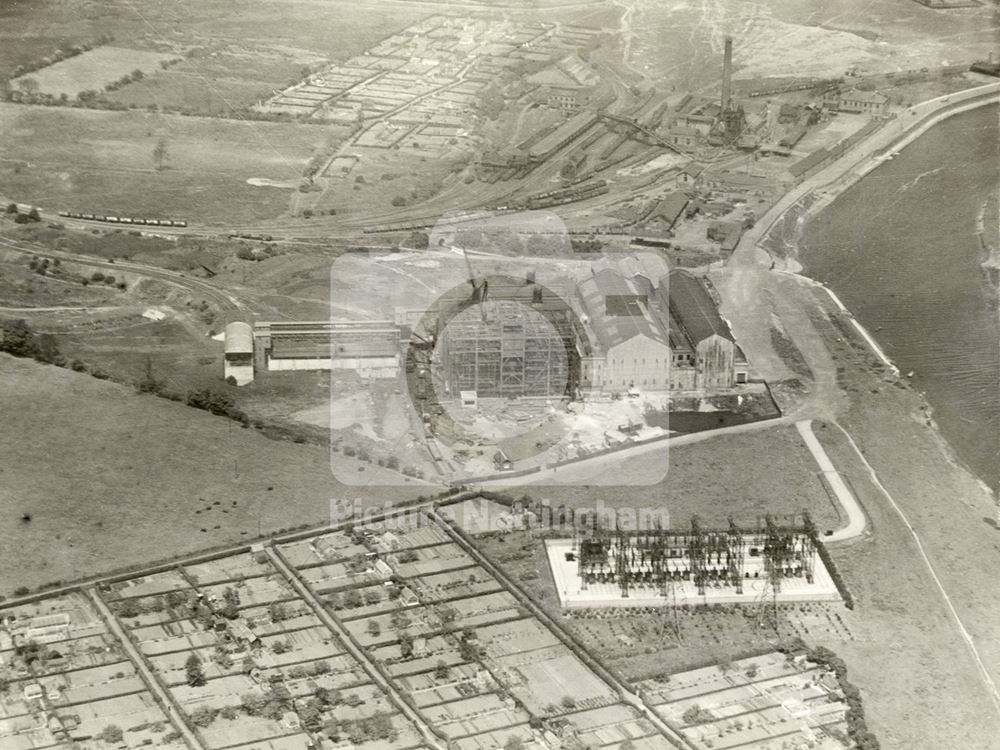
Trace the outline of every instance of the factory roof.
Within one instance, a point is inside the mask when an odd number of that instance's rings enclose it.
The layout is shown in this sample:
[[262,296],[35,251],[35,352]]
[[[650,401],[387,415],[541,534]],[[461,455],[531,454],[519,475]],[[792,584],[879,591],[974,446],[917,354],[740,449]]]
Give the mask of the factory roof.
[[717,307],[705,288],[697,278],[688,272],[676,269],[661,281],[657,291],[662,303],[664,295],[671,315],[675,318],[695,345],[714,335],[733,341],[734,339],[729,326],[719,313]]
[[[664,345],[668,345],[667,337],[656,321],[651,317],[646,306],[638,302],[633,303],[629,308],[632,314],[628,315],[607,315],[605,311],[605,294],[599,288],[596,275],[579,282],[578,291],[586,316],[584,321],[586,326],[594,335],[605,352],[618,345],[640,336]],[[616,276],[619,281],[614,283],[615,289],[626,288],[629,294],[636,294],[627,281],[615,272],[609,270],[600,272],[601,275]]]
[[600,293],[604,296],[643,296],[638,290],[633,287],[621,272],[615,269],[610,267],[594,270],[593,275],[594,282]]
[[[645,222],[662,221],[672,228],[682,214],[690,201],[690,199],[685,193],[678,191],[669,194],[657,203],[646,219]],[[659,274],[651,278],[658,278],[663,274]]]
[[225,353],[253,354],[253,328],[246,322],[237,321],[228,324],[225,328]]

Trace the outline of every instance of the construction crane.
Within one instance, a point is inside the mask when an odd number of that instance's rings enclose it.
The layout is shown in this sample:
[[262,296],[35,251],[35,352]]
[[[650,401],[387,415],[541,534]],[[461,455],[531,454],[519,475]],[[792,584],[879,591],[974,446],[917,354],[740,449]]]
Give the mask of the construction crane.
[[472,302],[479,305],[480,310],[483,322],[488,322],[488,317],[485,305],[488,295],[488,281],[477,276],[472,266],[470,257],[467,249],[455,247],[454,245],[448,245],[449,249],[456,254],[461,254],[465,260],[469,282],[472,288]]

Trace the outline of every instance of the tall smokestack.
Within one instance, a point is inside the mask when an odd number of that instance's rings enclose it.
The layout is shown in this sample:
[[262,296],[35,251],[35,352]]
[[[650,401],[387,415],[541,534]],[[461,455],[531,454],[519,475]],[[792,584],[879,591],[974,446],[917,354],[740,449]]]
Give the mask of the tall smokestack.
[[732,58],[732,38],[728,36],[725,38],[724,55],[724,60],[722,86],[722,109],[726,111],[729,107],[731,98],[731,80]]

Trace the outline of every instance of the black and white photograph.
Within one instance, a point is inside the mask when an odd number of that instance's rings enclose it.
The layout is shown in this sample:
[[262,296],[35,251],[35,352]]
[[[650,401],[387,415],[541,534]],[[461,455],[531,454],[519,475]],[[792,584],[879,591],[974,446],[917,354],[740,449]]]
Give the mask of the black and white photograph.
[[0,0],[0,750],[1000,750],[1000,0]]

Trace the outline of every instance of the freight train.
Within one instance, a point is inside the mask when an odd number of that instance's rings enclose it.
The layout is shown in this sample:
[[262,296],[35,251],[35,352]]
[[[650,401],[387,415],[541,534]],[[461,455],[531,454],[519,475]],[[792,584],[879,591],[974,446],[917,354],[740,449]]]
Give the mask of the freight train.
[[188,224],[186,220],[178,219],[127,217],[75,212],[61,211],[57,214],[62,217],[107,223],[152,226],[169,227],[186,227]]

